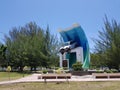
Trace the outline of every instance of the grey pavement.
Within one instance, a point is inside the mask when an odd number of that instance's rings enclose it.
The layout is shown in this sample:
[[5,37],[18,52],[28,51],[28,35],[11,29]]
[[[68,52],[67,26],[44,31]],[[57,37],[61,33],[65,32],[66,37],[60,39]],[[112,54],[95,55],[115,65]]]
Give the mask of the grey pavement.
[[[72,76],[72,78],[70,79],[48,79],[45,81],[50,82],[54,82],[65,81],[69,82],[67,81],[120,81],[120,78],[110,79],[96,79],[92,77],[94,76],[90,75],[87,75],[83,76]],[[4,81],[0,82],[0,85],[5,84],[19,83],[26,82],[44,82],[44,79],[38,79],[38,76],[42,75],[40,74],[33,74],[28,76],[15,80],[8,81]]]

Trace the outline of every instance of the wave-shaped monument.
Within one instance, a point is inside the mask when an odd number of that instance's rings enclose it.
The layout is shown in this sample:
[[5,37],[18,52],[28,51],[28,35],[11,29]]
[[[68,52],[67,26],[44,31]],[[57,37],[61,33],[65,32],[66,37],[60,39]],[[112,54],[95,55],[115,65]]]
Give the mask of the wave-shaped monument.
[[63,39],[64,43],[64,44],[60,49],[60,67],[65,67],[72,68],[72,65],[76,62],[80,62],[84,65],[82,66],[83,68],[84,69],[88,69],[89,67],[90,61],[90,57],[89,46],[88,41],[83,29],[82,29],[80,25],[76,24],[75,24],[71,27],[63,30],[59,30],[59,32]]

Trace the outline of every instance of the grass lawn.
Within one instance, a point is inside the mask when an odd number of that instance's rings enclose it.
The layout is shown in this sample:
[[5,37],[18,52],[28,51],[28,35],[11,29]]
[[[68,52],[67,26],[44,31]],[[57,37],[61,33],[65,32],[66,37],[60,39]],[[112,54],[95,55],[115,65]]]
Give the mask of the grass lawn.
[[48,84],[42,83],[18,83],[14,84],[0,85],[0,90],[120,90],[120,82],[116,81],[111,81],[113,82],[71,82],[68,84],[67,82],[56,84],[58,83],[46,83]]
[[[24,76],[23,75],[22,73],[14,72],[0,72],[0,81],[8,81],[9,80],[9,76],[10,76],[10,80],[18,79]],[[24,74],[26,76],[30,74]]]

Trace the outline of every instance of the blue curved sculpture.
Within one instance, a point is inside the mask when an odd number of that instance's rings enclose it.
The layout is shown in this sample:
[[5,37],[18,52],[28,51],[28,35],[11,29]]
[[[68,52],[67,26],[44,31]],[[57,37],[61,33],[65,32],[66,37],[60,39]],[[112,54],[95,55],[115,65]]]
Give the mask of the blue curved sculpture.
[[89,68],[90,60],[89,46],[87,38],[82,28],[78,25],[76,26],[75,26],[71,28],[64,30],[60,31],[60,33],[65,43],[66,42],[73,42],[74,44],[74,48],[81,47],[83,48],[83,66],[81,66],[85,69],[88,69]]

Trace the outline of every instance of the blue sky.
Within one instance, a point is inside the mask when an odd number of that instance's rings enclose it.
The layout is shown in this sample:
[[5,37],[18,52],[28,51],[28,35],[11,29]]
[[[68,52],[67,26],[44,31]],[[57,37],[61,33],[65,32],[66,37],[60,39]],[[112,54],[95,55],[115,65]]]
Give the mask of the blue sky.
[[105,15],[106,14],[109,20],[114,19],[118,22],[120,22],[120,10],[119,12],[120,4],[120,0],[0,0],[0,41],[3,42],[4,36],[4,34],[8,34],[9,30],[11,30],[13,26],[14,27],[23,26],[31,21],[32,21],[36,22],[39,26],[45,29],[48,24],[50,28],[52,33],[60,35],[59,34],[58,29],[60,28],[64,29],[71,26],[75,23],[79,23],[84,30],[88,39],[90,46],[91,50],[93,48],[94,44],[91,38],[98,38],[98,30],[102,30],[102,29],[104,26],[104,22],[103,22]]

